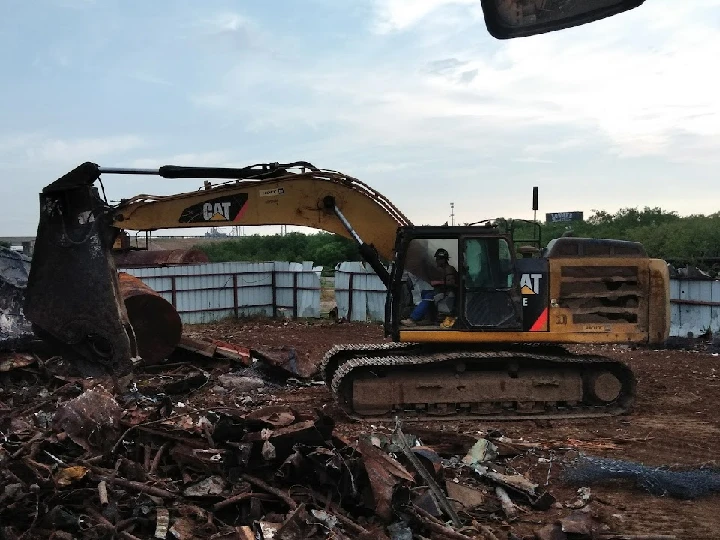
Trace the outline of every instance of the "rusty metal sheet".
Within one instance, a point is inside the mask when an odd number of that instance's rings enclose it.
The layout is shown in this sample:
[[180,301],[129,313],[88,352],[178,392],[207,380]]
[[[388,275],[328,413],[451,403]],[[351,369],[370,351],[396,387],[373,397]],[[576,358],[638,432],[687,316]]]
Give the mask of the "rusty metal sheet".
[[448,480],[445,485],[448,496],[448,498],[458,502],[467,510],[483,505],[486,499],[485,494],[480,490],[457,483]]
[[375,510],[378,516],[385,520],[390,520],[392,515],[392,497],[396,486],[403,481],[410,483],[414,482],[414,478],[403,466],[381,450],[364,440],[359,440],[358,448],[362,455],[366,471],[369,478],[376,506]]
[[178,249],[176,250],[140,250],[116,251],[113,253],[117,268],[131,268],[154,267],[170,265],[195,264],[209,263],[210,261],[205,252],[197,249]]
[[285,405],[271,405],[255,410],[246,415],[245,419],[249,422],[251,422],[278,428],[288,426],[295,421],[296,415],[291,408]]
[[4,372],[8,372],[14,369],[28,366],[36,362],[35,356],[27,354],[14,352],[9,352],[7,353],[0,353],[0,373]]

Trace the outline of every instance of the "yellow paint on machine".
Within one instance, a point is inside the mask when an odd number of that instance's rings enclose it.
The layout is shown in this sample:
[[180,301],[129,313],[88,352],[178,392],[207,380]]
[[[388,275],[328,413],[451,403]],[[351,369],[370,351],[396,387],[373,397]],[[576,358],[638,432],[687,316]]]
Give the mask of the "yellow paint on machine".
[[636,332],[574,332],[570,333],[530,332],[513,331],[509,332],[490,332],[443,330],[423,330],[401,330],[399,334],[399,342],[432,343],[476,343],[480,344],[517,343],[564,343],[568,344],[577,343],[641,343],[647,341],[647,334]]

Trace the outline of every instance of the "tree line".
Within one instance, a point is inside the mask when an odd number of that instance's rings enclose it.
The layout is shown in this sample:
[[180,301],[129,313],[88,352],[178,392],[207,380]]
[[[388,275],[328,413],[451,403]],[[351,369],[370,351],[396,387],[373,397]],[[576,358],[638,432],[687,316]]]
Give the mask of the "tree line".
[[227,240],[202,244],[194,247],[205,252],[211,262],[244,261],[288,261],[293,262],[312,261],[319,266],[334,267],[338,262],[360,260],[357,247],[353,241],[344,237],[334,234],[322,232],[315,234],[307,234],[296,232],[292,232],[284,235],[256,235],[237,237]]
[[[545,247],[550,240],[570,231],[577,237],[608,238],[641,242],[651,257],[661,258],[680,265],[689,264],[705,269],[720,268],[720,212],[709,215],[693,215],[682,217],[675,212],[646,207],[641,210],[634,208],[624,208],[615,213],[596,210],[584,221],[561,223],[539,223],[541,245]],[[294,232],[283,235],[253,235],[197,246],[201,250],[205,251],[212,262],[285,260],[295,262],[310,260],[319,266],[334,267],[338,262],[360,260],[357,248],[353,241],[338,235],[328,233],[306,234]],[[533,226],[515,221],[515,237],[526,239],[533,236]]]
[[[673,211],[666,211],[659,208],[646,207],[641,210],[634,208],[624,208],[613,214],[595,209],[588,219],[576,222],[540,224],[542,246],[568,231],[579,237],[607,238],[641,242],[650,256],[667,260],[679,264],[689,264],[701,267],[710,267],[720,263],[720,212],[709,215],[693,215],[682,217]],[[521,227],[522,234],[530,234],[530,227]]]

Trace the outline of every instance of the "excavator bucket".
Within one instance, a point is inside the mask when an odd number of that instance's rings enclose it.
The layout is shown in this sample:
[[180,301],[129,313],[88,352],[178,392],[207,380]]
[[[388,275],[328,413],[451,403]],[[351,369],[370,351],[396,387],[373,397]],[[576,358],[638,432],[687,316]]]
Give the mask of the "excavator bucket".
[[92,163],[85,163],[46,187],[40,195],[40,216],[33,259],[30,270],[25,300],[25,315],[40,338],[57,348],[85,376],[112,375],[123,376],[131,372],[137,352],[136,342],[119,289],[117,272],[111,250],[118,230],[112,226],[112,210],[101,198],[93,185],[100,175],[99,167]]

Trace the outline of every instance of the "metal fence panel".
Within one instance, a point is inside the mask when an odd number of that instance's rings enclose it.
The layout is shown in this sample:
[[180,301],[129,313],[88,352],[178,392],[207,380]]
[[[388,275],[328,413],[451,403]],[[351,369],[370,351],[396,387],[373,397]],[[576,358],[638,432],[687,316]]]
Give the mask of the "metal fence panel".
[[312,262],[295,263],[281,262],[229,262],[147,268],[134,268],[120,269],[139,278],[175,306],[184,324],[206,323],[233,316],[245,316],[254,315],[276,316],[320,317],[320,279],[312,269]]
[[714,280],[696,280],[672,279],[670,288],[671,306],[671,336],[685,337],[701,335],[709,331],[715,333],[720,333],[720,281]]
[[360,262],[343,262],[336,267],[335,278],[335,299],[338,310],[338,316],[351,321],[367,321],[380,322],[384,321],[386,290],[385,286],[371,268],[367,268]]

